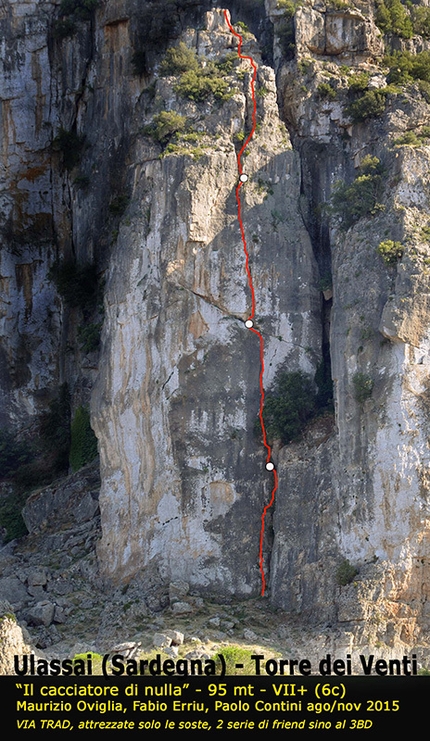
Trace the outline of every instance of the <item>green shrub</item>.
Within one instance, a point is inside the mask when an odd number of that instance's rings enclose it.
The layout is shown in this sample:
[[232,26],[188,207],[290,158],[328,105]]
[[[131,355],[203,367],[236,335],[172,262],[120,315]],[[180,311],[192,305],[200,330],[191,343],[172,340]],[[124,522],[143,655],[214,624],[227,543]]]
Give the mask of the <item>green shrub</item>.
[[281,51],[286,61],[290,61],[294,58],[295,50],[295,29],[293,16],[288,15],[279,21],[276,26],[276,34],[278,38]]
[[328,9],[331,10],[338,10],[342,11],[349,8],[354,7],[348,2],[343,1],[345,0],[329,0],[328,5]]
[[75,472],[94,459],[98,455],[97,439],[91,427],[89,410],[81,405],[76,411],[74,418],[71,425],[71,438],[70,455],[69,459],[72,470]]
[[354,123],[362,122],[368,119],[381,116],[385,110],[387,93],[393,91],[386,88],[375,90],[368,90],[360,97],[356,100],[352,101],[345,109],[346,114],[351,118]]
[[151,136],[156,141],[162,144],[166,144],[172,136],[184,130],[186,125],[186,117],[174,111],[163,111],[154,117],[152,124],[145,128],[145,133]]
[[355,74],[351,75],[348,80],[348,88],[351,93],[362,93],[367,90],[370,76],[370,73],[366,72],[362,72]]
[[26,494],[13,492],[0,500],[0,526],[6,530],[5,543],[16,538],[20,538],[27,534],[27,529],[21,513],[27,497]]
[[354,392],[354,396],[356,401],[361,404],[369,398],[371,397],[373,389],[374,384],[372,379],[367,375],[361,372],[356,372],[353,377]]
[[116,196],[112,198],[109,204],[108,209],[111,214],[115,216],[122,216],[124,213],[129,203],[129,199],[127,195],[122,194]]
[[54,38],[61,39],[73,36],[77,32],[78,28],[77,23],[80,21],[89,21],[95,8],[99,5],[99,0],[62,0],[59,11],[61,17],[53,21],[52,28],[52,34]]
[[102,322],[92,323],[85,325],[78,326],[78,337],[81,349],[86,353],[94,352],[99,348],[101,339]]
[[417,54],[413,54],[407,51],[397,51],[392,54],[385,57],[383,63],[390,67],[390,71],[387,79],[389,83],[400,84],[405,84],[415,80],[430,83],[430,51],[424,51]]
[[384,261],[388,265],[392,265],[397,264],[398,260],[402,258],[404,250],[402,243],[398,241],[389,240],[385,240],[380,242],[377,248],[378,253],[380,254]]
[[54,149],[61,152],[64,167],[69,171],[73,169],[78,164],[80,160],[84,143],[84,138],[72,130],[68,131],[61,127],[53,142]]
[[418,83],[418,87],[421,94],[425,101],[430,104],[430,83],[428,82],[419,80]]
[[[179,80],[175,86],[175,91],[181,96],[197,102],[203,101],[212,96],[220,100],[227,100],[232,94],[229,90],[229,85],[225,77],[232,64],[232,55],[218,64],[210,61],[204,67],[200,62],[194,49],[189,49],[184,42],[180,42],[177,46],[167,49],[165,57],[160,68],[160,74],[180,76]],[[165,122],[162,119],[160,122],[161,128]],[[168,113],[172,116],[171,112],[163,112]]]
[[293,17],[297,9],[302,3],[298,0],[278,0],[278,7],[284,11],[284,16],[289,17]]
[[380,0],[377,9],[375,19],[377,26],[385,33],[391,33],[405,39],[411,39],[414,33],[414,27],[409,13],[400,0]]
[[177,46],[167,49],[165,56],[160,66],[160,74],[167,76],[168,75],[178,75],[191,71],[198,72],[200,65],[195,50],[188,47],[182,40]]
[[330,100],[334,100],[337,94],[335,89],[327,82],[321,82],[317,87],[317,92],[320,97],[326,99]]
[[99,289],[96,266],[92,264],[79,265],[75,262],[70,260],[63,263],[56,263],[51,269],[49,273],[49,278],[54,282],[59,293],[68,307],[79,307],[81,310],[89,312],[95,308]]
[[263,415],[264,422],[268,438],[272,440],[278,438],[285,444],[299,437],[308,422],[316,414],[315,389],[310,376],[301,371],[290,372],[280,371],[275,375],[274,389],[266,394]]
[[411,8],[413,28],[415,33],[427,38],[430,37],[430,7],[414,6]]
[[172,143],[174,142],[168,144],[162,155],[159,157],[163,158],[166,156],[175,154],[183,156],[190,156],[193,160],[197,161],[204,155],[206,151],[203,147],[199,146],[193,147],[188,146],[181,143]]
[[348,559],[344,559],[338,567],[336,573],[336,579],[339,586],[345,586],[352,582],[354,578],[358,573],[358,569],[351,564]]
[[229,89],[229,84],[219,72],[214,64],[209,62],[206,67],[198,70],[190,70],[182,74],[179,81],[175,87],[175,91],[180,95],[196,102],[201,102],[212,96],[219,100],[224,101],[230,98],[233,94]]
[[53,38],[57,39],[62,40],[66,38],[71,37],[77,32],[77,25],[73,18],[68,18],[64,19],[54,19],[52,26],[52,34]]
[[278,38],[280,47],[286,60],[290,60],[294,58],[295,48],[295,37],[294,16],[297,9],[302,3],[298,0],[278,0],[278,7],[282,8],[284,12],[283,16],[276,25],[275,31]]
[[422,143],[422,139],[413,131],[407,131],[398,138],[394,140],[394,144],[398,146],[403,145],[414,146],[418,146]]
[[225,74],[230,74],[233,70],[237,63],[238,57],[236,52],[231,52],[226,55],[222,60],[215,62],[216,68],[221,72]]
[[420,230],[420,237],[424,240],[430,241],[430,225],[429,225],[422,227]]
[[382,168],[379,159],[375,157],[366,156],[360,165],[359,174],[352,183],[348,185],[340,181],[335,183],[329,209],[332,213],[341,217],[341,228],[346,231],[362,217],[376,212],[380,206],[377,201],[382,189]]
[[245,33],[249,33],[249,29],[247,25],[242,21],[237,21],[235,24],[236,28],[238,28],[240,33],[247,34]]

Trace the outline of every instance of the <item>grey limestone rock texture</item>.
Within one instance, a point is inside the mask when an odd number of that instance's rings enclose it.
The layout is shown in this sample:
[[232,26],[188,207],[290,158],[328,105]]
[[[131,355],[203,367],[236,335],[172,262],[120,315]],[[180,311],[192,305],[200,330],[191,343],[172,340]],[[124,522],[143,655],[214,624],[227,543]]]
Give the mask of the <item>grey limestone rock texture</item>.
[[26,653],[30,653],[30,647],[24,637],[22,629],[17,623],[13,614],[6,614],[0,616],[0,675],[9,675],[14,674],[14,655],[21,656]]

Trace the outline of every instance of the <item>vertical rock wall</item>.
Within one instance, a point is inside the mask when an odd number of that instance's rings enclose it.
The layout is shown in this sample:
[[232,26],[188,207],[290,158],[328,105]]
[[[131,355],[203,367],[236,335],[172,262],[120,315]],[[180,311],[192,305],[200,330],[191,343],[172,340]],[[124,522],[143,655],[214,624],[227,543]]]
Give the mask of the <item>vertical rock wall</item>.
[[0,81],[1,119],[0,229],[1,248],[0,253],[0,335],[0,423],[3,427],[8,422],[20,427],[28,423],[42,407],[50,388],[57,378],[59,360],[57,350],[61,334],[61,325],[55,293],[46,276],[55,253],[54,240],[55,228],[52,186],[53,170],[50,150],[52,93],[44,13],[49,12],[51,3],[2,3],[0,14],[2,72]]
[[[390,646],[419,641],[428,624],[429,594],[428,386],[429,382],[428,243],[424,232],[428,221],[428,148],[395,147],[396,138],[407,129],[419,129],[429,113],[424,99],[389,98],[384,115],[352,124],[344,109],[350,99],[348,76],[363,70],[370,77],[370,89],[384,86],[377,55],[382,51],[378,30],[355,11],[347,11],[349,27],[339,21],[338,43],[327,46],[327,27],[335,28],[328,15],[305,7],[296,16],[297,65],[279,64],[278,76],[283,109],[302,155],[305,191],[308,196],[307,220],[319,265],[330,272],[333,298],[330,313],[330,350],[335,401],[335,435],[326,437],[323,424],[308,431],[303,441],[280,451],[280,490],[277,502],[271,579],[273,600],[284,608],[305,615],[320,615],[352,628],[360,641],[387,641]],[[366,154],[378,158],[383,173],[377,208],[346,229],[329,202],[337,182],[352,183]],[[388,265],[378,252],[378,244],[389,238],[402,244],[403,258]],[[337,94],[324,98],[321,85],[329,80]],[[334,46],[343,66],[333,64]],[[338,569],[348,563],[350,578]]]
[[[259,403],[259,340],[243,327],[251,307],[234,193],[238,177],[233,135],[246,131],[250,109],[249,65],[243,61],[230,75],[234,96],[222,105],[213,101],[195,106],[175,96],[173,79],[156,81],[155,99],[160,107],[199,116],[200,126],[214,134],[198,161],[176,153],[157,160],[145,154],[146,140],[136,142],[134,185],[129,210],[130,226],[122,226],[106,293],[107,307],[105,330],[106,373],[100,376],[92,406],[101,448],[103,480],[101,506],[104,534],[98,554],[105,573],[117,579],[129,576],[152,564],[164,578],[182,577],[201,588],[244,595],[259,593],[258,544],[261,512],[270,495],[262,448],[253,434]],[[245,161],[251,177],[243,190],[243,213],[257,300],[257,321],[266,337],[266,384],[282,364],[313,372],[320,354],[319,297],[315,286],[316,268],[308,236],[298,210],[300,182],[298,162],[277,112],[273,72],[261,63],[256,45],[248,42],[259,66],[257,89],[263,90],[258,107],[259,128]],[[188,42],[204,58],[221,59],[236,46],[220,10],[206,15],[206,30],[193,34]],[[150,212],[148,224],[138,216]]]

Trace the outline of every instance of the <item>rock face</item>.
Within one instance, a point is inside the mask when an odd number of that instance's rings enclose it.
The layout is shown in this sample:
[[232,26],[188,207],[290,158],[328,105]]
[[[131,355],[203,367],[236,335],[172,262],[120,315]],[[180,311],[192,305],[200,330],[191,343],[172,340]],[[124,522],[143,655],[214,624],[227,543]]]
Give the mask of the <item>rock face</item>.
[[21,627],[17,624],[13,613],[3,612],[4,603],[2,603],[2,615],[0,618],[0,675],[9,675],[14,674],[14,655],[20,656],[30,652],[30,647],[25,641]]
[[[103,577],[119,584],[139,575],[154,582],[186,582],[195,591],[242,596],[259,595],[261,586],[258,564],[261,513],[270,498],[271,480],[264,467],[265,452],[254,430],[260,399],[258,338],[243,326],[252,306],[235,198],[238,175],[236,156],[252,126],[251,63],[237,60],[237,45],[220,8],[179,13],[163,32],[172,46],[181,43],[195,52],[200,75],[213,68],[226,86],[214,94],[185,96],[178,87],[179,74],[162,74],[163,43],[138,47],[143,23],[147,40],[163,17],[154,1],[152,21],[132,1],[101,3],[91,18],[79,21],[73,34],[62,37],[55,3],[40,2],[2,5],[0,20],[4,32],[2,209],[5,215],[0,267],[2,340],[0,357],[1,423],[23,430],[35,420],[61,383],[68,382],[74,407],[89,400],[100,452],[102,537],[97,548]],[[272,22],[275,46],[263,52],[253,33],[244,31],[243,53],[256,61],[257,130],[242,160],[249,179],[241,190],[243,219],[256,299],[256,321],[265,341],[264,388],[271,390],[278,369],[315,374],[318,368],[333,378],[334,410],[313,421],[300,440],[274,449],[280,488],[266,523],[264,558],[273,604],[312,620],[340,621],[360,639],[411,645],[419,641],[429,622],[429,309],[428,274],[429,148],[424,137],[416,148],[394,144],[405,131],[420,130],[428,119],[428,104],[416,85],[397,93],[386,88],[387,69],[380,63],[385,48],[370,5],[335,10],[305,3],[292,20],[270,1],[249,17],[258,39]],[[99,354],[82,347],[78,328],[95,322],[88,310],[59,295],[52,280],[52,265],[72,258],[81,265],[94,262],[105,283],[102,343]],[[94,497],[69,482],[32,495],[24,512],[31,530],[39,531],[50,512],[80,501],[73,522],[84,523],[95,513]],[[372,207],[349,220],[330,200],[338,182],[353,184],[367,155],[378,158],[378,189]],[[352,119],[352,75],[364,71],[368,90],[384,90],[377,115]],[[386,239],[401,243],[401,255],[388,264],[377,249]],[[159,133],[162,112],[175,114],[176,129]],[[61,131],[68,131],[72,160],[61,149]],[[241,20],[242,3],[229,3],[234,21]],[[294,55],[285,30],[294,31]]]
[[[428,275],[425,266],[428,256],[428,242],[424,235],[429,205],[427,179],[428,148],[393,147],[393,141],[409,127],[419,127],[425,119],[427,106],[423,100],[390,102],[382,119],[372,119],[352,125],[344,109],[345,81],[338,67],[309,62],[309,38],[321,24],[320,19],[304,28],[298,18],[298,48],[307,56],[309,65],[304,71],[308,92],[301,96],[290,65],[282,65],[278,72],[285,115],[290,121],[302,156],[305,189],[310,204],[327,203],[336,180],[351,182],[366,154],[379,158],[384,179],[378,209],[346,229],[331,211],[315,216],[310,207],[306,216],[320,266],[330,266],[333,297],[330,312],[330,347],[335,404],[336,434],[324,440],[324,431],[310,431],[301,444],[280,450],[280,487],[274,523],[275,533],[271,574],[272,598],[285,609],[311,615],[317,604],[327,619],[356,625],[357,635],[367,636],[366,640],[385,640],[390,646],[419,642],[422,628],[428,624],[428,528],[429,496],[427,474],[429,464],[427,399],[429,376],[428,331]],[[378,252],[378,245],[389,237],[405,246],[402,259],[385,265]],[[339,564],[342,557],[359,570],[349,586],[342,579]],[[336,93],[331,100],[321,100],[321,83],[330,79]],[[368,61],[364,69],[376,84],[378,70]],[[354,52],[354,29],[344,36],[350,53]],[[372,392],[360,394],[360,384],[367,382]]]
[[321,11],[308,5],[298,8],[295,18],[296,44],[296,51],[297,55],[309,53],[319,56],[350,58],[356,61],[363,61],[382,54],[384,50],[382,36],[372,19],[353,8],[347,7],[341,10],[332,9]]
[[54,256],[54,242],[55,222],[52,203],[53,160],[50,155],[52,94],[45,23],[42,13],[51,3],[2,3],[0,14],[3,71],[1,76],[2,124],[1,134],[2,168],[0,183],[2,249],[0,255],[0,282],[2,299],[0,310],[1,335],[0,364],[1,403],[0,410],[0,423],[3,427],[10,419],[23,425],[40,410],[39,400],[48,393],[56,378],[61,327],[55,290],[46,277]]
[[[185,112],[213,136],[199,160],[175,155],[145,162],[147,141],[137,142],[135,161],[139,163],[129,209],[131,226],[121,228],[106,294],[105,351],[107,372],[99,377],[93,400],[93,415],[101,444],[102,470],[101,510],[104,534],[98,554],[105,573],[121,579],[154,562],[163,578],[185,578],[195,586],[245,595],[258,590],[256,531],[269,487],[264,480],[264,451],[251,435],[258,409],[258,339],[245,330],[244,323],[251,309],[234,194],[238,175],[233,135],[244,131],[250,106],[249,63],[244,62],[231,73],[231,85],[238,86],[232,98],[221,106],[185,104]],[[254,174],[244,190],[243,211],[250,246],[258,306],[258,320],[267,337],[265,382],[269,385],[278,366],[286,364],[313,372],[320,354],[319,299],[316,283],[317,268],[299,210],[300,175],[297,161],[277,112],[273,72],[259,61],[258,89],[265,89],[258,106],[260,133],[249,147],[246,168]],[[207,15],[207,31],[195,35],[194,42],[203,59],[217,55],[221,58],[235,47],[221,10]],[[175,78],[158,80],[155,93],[160,108],[184,110],[184,103],[174,94]],[[149,208],[151,215],[148,225],[136,219],[139,210]],[[243,81],[234,78],[239,69],[244,73]],[[301,284],[299,295],[292,287]]]

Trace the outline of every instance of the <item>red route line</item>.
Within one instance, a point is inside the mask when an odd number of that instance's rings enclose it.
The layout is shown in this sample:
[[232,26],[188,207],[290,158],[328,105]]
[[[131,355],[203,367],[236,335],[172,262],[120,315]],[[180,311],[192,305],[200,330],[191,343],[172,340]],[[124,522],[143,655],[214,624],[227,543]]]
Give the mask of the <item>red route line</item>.
[[[224,16],[230,31],[238,40],[238,55],[241,59],[249,61],[253,69],[253,73],[250,85],[253,106],[252,117],[252,128],[245,142],[237,155],[237,163],[239,176],[243,174],[242,157],[256,130],[257,120],[256,122],[257,106],[255,92],[255,83],[257,75],[257,67],[252,57],[241,54],[243,38],[233,27],[230,21],[228,11],[224,9]],[[264,371],[264,339],[259,330],[251,326],[250,330],[259,337],[260,372],[259,380],[260,394],[259,416],[263,439],[263,444],[267,451],[266,464],[270,461],[272,450],[267,441],[266,429],[263,416],[265,393],[263,381]],[[254,287],[249,262],[249,256],[242,217],[242,210],[240,193],[243,183],[240,179],[236,189],[237,212],[245,257],[245,265],[251,297],[251,312],[248,318],[252,320],[255,315],[256,304]],[[269,503],[265,505],[261,518],[261,524],[259,544],[259,564],[262,586],[260,596],[264,596],[266,588],[266,581],[264,569],[263,546],[265,527],[265,519],[268,511],[273,505],[278,487],[278,476],[275,468],[273,470],[274,483]]]

